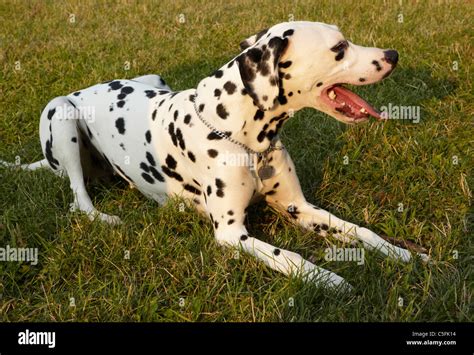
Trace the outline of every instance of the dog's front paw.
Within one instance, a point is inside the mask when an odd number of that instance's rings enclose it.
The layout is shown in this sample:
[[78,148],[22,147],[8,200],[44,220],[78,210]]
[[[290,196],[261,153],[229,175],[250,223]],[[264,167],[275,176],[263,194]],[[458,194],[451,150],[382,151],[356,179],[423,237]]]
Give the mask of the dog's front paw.
[[323,286],[335,290],[339,292],[346,293],[352,292],[353,288],[344,278],[330,271],[317,267],[314,268],[314,269],[307,273],[305,278],[307,281],[311,281],[318,286]]

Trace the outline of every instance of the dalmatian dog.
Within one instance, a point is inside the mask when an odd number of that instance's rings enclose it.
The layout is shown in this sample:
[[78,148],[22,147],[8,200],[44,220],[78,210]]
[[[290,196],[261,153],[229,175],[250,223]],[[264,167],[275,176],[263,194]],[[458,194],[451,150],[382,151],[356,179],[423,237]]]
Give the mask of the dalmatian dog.
[[84,212],[92,219],[98,219],[113,224],[120,223],[120,218],[97,211],[86,190],[85,177],[111,173],[117,174],[148,197],[162,204],[171,196],[181,196],[211,221],[218,244],[238,248],[260,260],[272,269],[327,287],[347,289],[351,287],[341,276],[317,266],[296,253],[273,246],[248,232],[244,224],[248,205],[263,199],[274,209],[281,212],[297,225],[318,234],[349,242],[361,241],[366,248],[376,250],[389,257],[406,262],[414,257],[409,251],[393,245],[370,230],[343,220],[308,202],[303,195],[293,162],[277,135],[284,123],[302,108],[311,107],[348,124],[367,121],[370,117],[381,119],[380,114],[364,100],[343,85],[365,85],[379,82],[391,73],[398,61],[398,51],[358,46],[345,39],[336,26],[313,22],[290,22],[276,25],[248,38],[240,44],[242,51],[210,76],[200,81],[196,88],[178,92],[171,90],[159,75],[150,75],[101,83],[52,100],[43,111],[40,120],[40,138],[45,159],[22,167],[31,170],[46,166],[57,174],[68,177],[74,197],[72,209]]

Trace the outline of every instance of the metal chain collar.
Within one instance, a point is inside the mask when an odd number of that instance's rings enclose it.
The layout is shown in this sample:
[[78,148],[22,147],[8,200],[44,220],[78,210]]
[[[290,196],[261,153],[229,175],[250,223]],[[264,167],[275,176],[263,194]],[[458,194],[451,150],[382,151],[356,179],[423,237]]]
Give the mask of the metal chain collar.
[[215,127],[202,117],[196,105],[197,97],[198,97],[197,92],[194,97],[193,103],[195,111],[198,117],[202,123],[214,133],[218,136],[227,140],[232,143],[236,144],[245,150],[249,153],[258,156],[264,156],[268,155],[271,151],[284,149],[284,146],[276,147],[272,139],[270,146],[264,151],[262,152],[257,152],[240,142],[227,135],[226,133],[219,130],[215,128]]

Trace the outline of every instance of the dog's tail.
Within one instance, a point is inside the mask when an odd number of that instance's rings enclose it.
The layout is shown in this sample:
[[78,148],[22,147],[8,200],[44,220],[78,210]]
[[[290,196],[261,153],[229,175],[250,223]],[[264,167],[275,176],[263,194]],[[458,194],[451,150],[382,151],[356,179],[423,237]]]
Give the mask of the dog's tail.
[[30,164],[26,164],[18,165],[20,164],[11,163],[1,160],[0,161],[0,165],[11,168],[20,168],[24,170],[28,170],[31,171],[36,170],[42,168],[50,168],[47,159],[44,159]]

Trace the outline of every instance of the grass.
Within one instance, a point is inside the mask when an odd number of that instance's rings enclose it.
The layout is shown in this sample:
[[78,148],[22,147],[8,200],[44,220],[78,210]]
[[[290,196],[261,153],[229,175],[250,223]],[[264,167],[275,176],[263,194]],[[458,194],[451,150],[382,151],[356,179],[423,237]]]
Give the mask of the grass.
[[[273,24],[293,18],[338,24],[345,35],[355,43],[399,50],[402,58],[396,71],[382,83],[357,90],[377,107],[388,104],[421,106],[421,119],[418,124],[399,120],[348,127],[314,110],[302,110],[284,128],[281,135],[295,162],[305,195],[309,200],[343,218],[389,236],[415,242],[428,248],[435,263],[427,266],[418,261],[401,265],[368,251],[363,267],[350,262],[325,262],[323,250],[335,242],[295,228],[266,206],[254,206],[248,221],[250,232],[262,239],[297,252],[346,278],[356,288],[352,295],[340,296],[273,272],[249,256],[216,246],[210,224],[176,200],[162,207],[121,183],[88,186],[96,206],[104,212],[119,215],[125,223],[117,227],[90,222],[83,215],[68,213],[72,195],[67,182],[46,171],[28,172],[0,169],[0,246],[37,247],[40,259],[37,266],[0,261],[0,321],[473,321],[473,245],[471,193],[468,180],[472,177],[472,23],[473,9],[468,2],[352,2],[285,2],[216,1],[197,4],[191,1],[97,3],[93,2],[0,2],[0,61],[0,158],[13,161],[18,155],[24,163],[42,159],[38,135],[39,114],[50,99],[102,81],[159,72],[175,90],[190,88],[237,53],[239,41]],[[396,210],[402,202],[403,212]],[[403,24],[397,21],[403,13]]]

